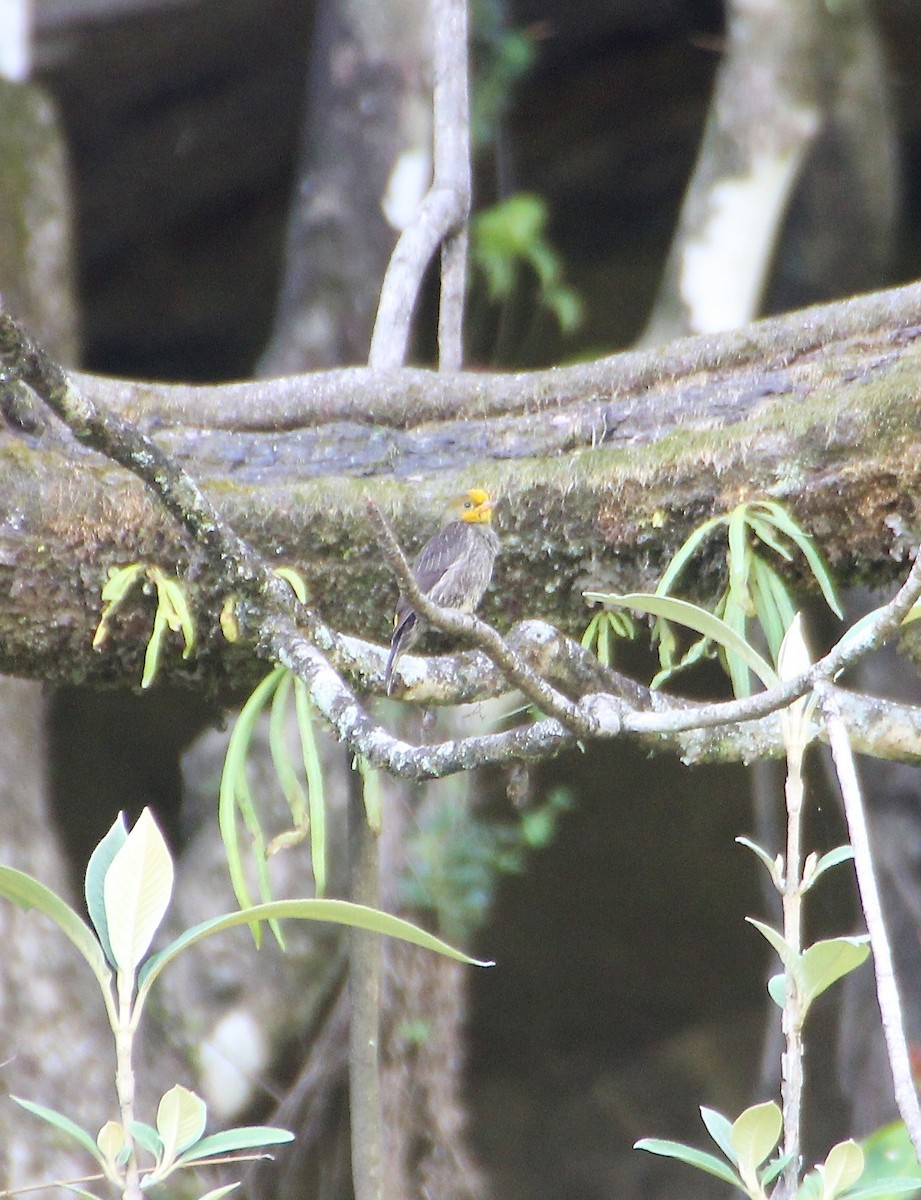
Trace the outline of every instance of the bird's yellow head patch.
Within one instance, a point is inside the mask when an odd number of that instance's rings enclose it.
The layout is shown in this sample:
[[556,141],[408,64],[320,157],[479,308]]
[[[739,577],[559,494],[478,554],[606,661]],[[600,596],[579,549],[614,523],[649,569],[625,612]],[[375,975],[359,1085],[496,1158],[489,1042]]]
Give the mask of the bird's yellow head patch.
[[457,505],[457,511],[462,521],[472,523],[491,523],[494,504],[488,493],[484,489],[475,488],[468,491],[458,498]]

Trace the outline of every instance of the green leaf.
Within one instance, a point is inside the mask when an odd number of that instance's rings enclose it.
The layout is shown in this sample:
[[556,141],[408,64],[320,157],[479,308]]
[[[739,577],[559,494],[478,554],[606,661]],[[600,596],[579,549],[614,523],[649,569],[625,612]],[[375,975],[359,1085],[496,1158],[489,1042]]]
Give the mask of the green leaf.
[[294,767],[288,744],[287,732],[288,702],[294,687],[294,674],[286,669],[281,677],[272,699],[269,723],[269,745],[274,768],[290,811],[294,828],[304,828],[307,817],[307,796]]
[[124,602],[129,592],[145,569],[144,563],[133,563],[121,568],[109,568],[108,579],[101,590],[101,598],[103,605],[101,616],[92,640],[92,648],[97,649],[103,644],[107,637],[110,622],[115,613]]
[[0,867],[0,894],[16,903],[25,910],[36,909],[52,920],[70,940],[88,963],[99,982],[111,1017],[112,994],[111,989],[112,975],[99,942],[90,927],[68,905],[49,889],[28,875],[8,867]]
[[804,1006],[808,1008],[812,1001],[836,981],[863,963],[869,955],[870,951],[868,934],[851,937],[841,937],[819,941],[805,950],[800,959],[798,981],[802,989]]
[[[740,655],[730,646],[718,644],[725,657],[725,666],[730,677],[734,695],[739,699],[751,695],[752,689],[749,666],[744,657]],[[736,593],[730,592],[727,597],[723,617],[726,627],[734,633],[742,645],[749,645],[746,638],[748,615],[746,609],[735,597]]]
[[159,1163],[163,1157],[164,1149],[163,1142],[155,1128],[141,1121],[132,1121],[130,1128],[131,1135],[135,1142],[150,1154]]
[[777,952],[785,968],[792,973],[796,971],[800,960],[800,956],[778,930],[752,917],[745,917],[746,921],[759,931]]
[[776,662],[784,636],[795,616],[795,610],[786,588],[774,569],[758,555],[753,555],[751,592],[757,618],[764,632],[773,660]]
[[590,650],[595,640],[603,612],[599,610],[592,618],[586,628],[580,640],[580,644],[583,649]]
[[10,1095],[11,1099],[22,1108],[43,1120],[75,1141],[92,1156],[94,1160],[105,1170],[107,1165],[106,1161],[91,1135],[69,1118],[53,1109],[16,1096]]
[[755,504],[749,508],[747,516],[748,523],[752,531],[761,542],[785,561],[792,561],[793,555],[788,545],[781,538],[776,526],[769,520],[758,515]]
[[836,595],[834,583],[827,565],[811,537],[799,526],[782,505],[773,501],[762,501],[762,506],[769,514],[775,525],[790,538],[803,554],[828,606],[839,619],[843,619],[843,614]]
[[779,1155],[768,1164],[764,1169],[761,1175],[761,1184],[763,1188],[767,1188],[781,1173],[793,1159],[793,1151],[788,1153]]
[[160,1100],[157,1113],[157,1131],[163,1143],[163,1161],[169,1163],[199,1140],[202,1136],[206,1127],[207,1111],[204,1101],[195,1093],[180,1085],[174,1085]]
[[[265,677],[249,696],[238,716],[228,743],[219,790],[219,824],[234,893],[242,909],[252,906],[252,897],[247,884],[243,867],[237,827],[238,799],[248,794],[246,779],[246,760],[256,721],[284,675],[286,668],[277,666]],[[253,924],[252,933],[257,946],[262,938],[258,924]],[[257,820],[253,809],[252,820]]]
[[212,1189],[197,1199],[199,1200],[220,1200],[240,1186],[240,1181]]
[[293,567],[281,566],[273,569],[274,573],[288,584],[294,593],[296,598],[302,605],[306,605],[308,601],[308,592],[306,584],[302,576]]
[[714,1176],[735,1187],[742,1188],[742,1180],[721,1160],[711,1154],[677,1142],[653,1138],[644,1138],[635,1143],[634,1148],[667,1157],[676,1159]]
[[173,864],[167,845],[149,809],[145,807],[123,845],[114,856],[105,876],[103,889],[106,918],[112,950],[117,966],[123,970],[134,970],[146,953],[169,905],[173,882]]
[[724,1115],[715,1110],[701,1105],[700,1110],[701,1116],[707,1130],[713,1140],[730,1162],[734,1164],[737,1162],[737,1154],[732,1144],[731,1135],[732,1124]]
[[145,653],[143,672],[140,687],[146,690],[151,686],[155,678],[158,667],[161,647],[164,635],[168,627],[166,614],[162,605],[158,605],[154,617],[151,635],[148,641]]
[[251,1126],[231,1129],[205,1138],[188,1149],[178,1160],[181,1164],[186,1165],[208,1158],[235,1152],[241,1150],[288,1143],[294,1140],[294,1134],[286,1130],[269,1126]]
[[725,622],[698,606],[679,599],[643,593],[633,593],[617,596],[602,593],[586,592],[583,597],[620,607],[636,609],[678,623],[711,639],[729,652],[738,656],[759,678],[767,688],[777,686],[778,680],[776,672],[752,646]]
[[733,1122],[731,1130],[731,1141],[738,1157],[739,1167],[743,1180],[749,1172],[753,1175],[757,1169],[768,1157],[778,1144],[782,1131],[782,1114],[777,1104],[770,1101],[749,1107]]
[[311,860],[317,897],[325,894],[327,879],[326,820],[323,773],[316,745],[308,688],[302,679],[295,678],[295,706],[306,779],[310,826]]
[[779,886],[783,867],[781,856],[772,856],[758,844],[745,836],[739,836],[734,839],[739,844],[751,850],[759,859],[765,867],[775,885]]
[[905,1194],[905,1185],[911,1186],[915,1190],[921,1188],[921,1171],[917,1157],[904,1123],[899,1120],[876,1131],[862,1141],[865,1159],[865,1168],[860,1184],[853,1195],[867,1198],[869,1188],[882,1188],[874,1195],[885,1196],[900,1196]]
[[119,813],[109,830],[93,851],[87,866],[84,889],[88,912],[107,958],[112,965],[116,965],[109,938],[103,895],[104,879],[112,860],[127,838],[127,830],[123,813]]
[[746,505],[742,504],[736,507],[730,514],[728,520],[728,546],[729,594],[734,597],[744,612],[749,608],[748,583],[750,560],[750,551],[746,518]]
[[96,1144],[107,1163],[114,1167],[126,1148],[126,1137],[122,1125],[118,1122],[109,1120],[101,1128],[96,1138]]
[[784,973],[779,973],[770,977],[767,984],[767,989],[770,997],[779,1009],[783,1010],[786,1002],[787,992],[787,975]]
[[664,596],[669,594],[673,585],[681,575],[699,547],[716,527],[727,522],[725,515],[708,519],[696,528],[688,537],[670,561],[659,581],[656,588],[656,595]]
[[853,848],[849,845],[842,845],[822,855],[818,860],[811,874],[804,884],[803,891],[813,886],[820,876],[833,867],[854,859]]
[[834,1145],[826,1156],[823,1173],[823,1200],[834,1200],[858,1181],[864,1170],[864,1154],[856,1142],[850,1139]]
[[326,899],[301,899],[271,902],[213,918],[189,929],[173,942],[146,962],[139,975],[137,1006],[141,1005],[157,976],[181,951],[206,937],[224,930],[264,920],[299,919],[323,921],[355,927],[404,940],[469,965],[492,966],[491,962],[474,959],[407,921],[376,909],[346,901]]
[[151,573],[157,589],[158,603],[163,606],[166,620],[172,632],[182,632],[184,647],[182,653],[183,659],[188,659],[194,649],[195,641],[195,632],[194,623],[183,587],[177,580],[168,576],[158,568],[153,568]]

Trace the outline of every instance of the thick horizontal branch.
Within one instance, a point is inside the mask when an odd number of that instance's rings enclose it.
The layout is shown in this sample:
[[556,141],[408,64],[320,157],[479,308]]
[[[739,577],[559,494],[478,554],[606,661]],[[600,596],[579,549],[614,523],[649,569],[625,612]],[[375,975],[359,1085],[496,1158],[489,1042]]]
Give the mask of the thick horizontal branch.
[[[445,494],[481,481],[498,495],[497,526],[504,545],[483,613],[501,631],[523,617],[540,616],[573,633],[589,620],[580,593],[586,589],[621,591],[648,588],[693,524],[751,494],[782,499],[815,535],[844,583],[856,565],[885,583],[914,550],[921,492],[921,287],[911,287],[771,320],[732,334],[683,341],[659,353],[626,354],[583,366],[522,375],[338,372],[218,388],[182,388],[69,375],[87,400],[110,405],[191,476],[229,527],[272,562],[297,566],[307,578],[315,608],[334,628],[383,642],[396,591],[365,513],[364,494],[370,490],[403,546],[412,551],[433,529]],[[3,389],[11,420],[0,436],[0,670],[64,681],[137,677],[152,611],[143,596],[124,610],[102,655],[89,649],[108,567],[142,559],[181,573],[199,622],[200,654],[188,662],[168,660],[165,671],[195,684],[219,682],[241,664],[216,631],[223,596],[210,589],[202,557],[133,475],[79,445],[67,431],[29,407],[26,389],[9,385]],[[722,560],[705,556],[694,582],[701,596],[715,585]]]

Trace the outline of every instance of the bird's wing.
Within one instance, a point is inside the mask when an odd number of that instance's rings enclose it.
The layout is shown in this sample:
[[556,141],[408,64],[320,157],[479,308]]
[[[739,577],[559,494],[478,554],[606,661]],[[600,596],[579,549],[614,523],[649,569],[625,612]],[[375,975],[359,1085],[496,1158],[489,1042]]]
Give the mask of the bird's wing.
[[466,529],[457,521],[445,527],[435,534],[423,548],[413,565],[413,573],[421,591],[428,595],[444,578],[456,562],[464,541]]

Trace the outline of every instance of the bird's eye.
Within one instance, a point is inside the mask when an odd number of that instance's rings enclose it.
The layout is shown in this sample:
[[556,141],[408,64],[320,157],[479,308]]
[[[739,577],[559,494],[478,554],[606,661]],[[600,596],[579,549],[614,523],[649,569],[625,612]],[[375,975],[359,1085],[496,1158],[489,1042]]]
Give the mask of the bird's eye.
[[469,509],[473,507],[473,505],[472,501],[468,500],[464,502],[464,507],[465,509]]

